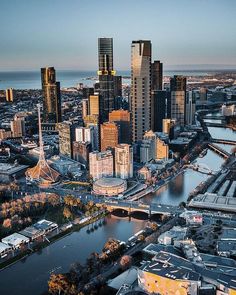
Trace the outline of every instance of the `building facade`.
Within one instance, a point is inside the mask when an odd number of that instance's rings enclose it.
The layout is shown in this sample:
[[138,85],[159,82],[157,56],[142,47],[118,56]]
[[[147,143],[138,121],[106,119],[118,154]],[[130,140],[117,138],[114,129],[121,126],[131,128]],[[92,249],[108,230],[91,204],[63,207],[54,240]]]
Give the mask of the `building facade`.
[[111,151],[109,149],[108,151],[102,152],[91,152],[89,155],[89,168],[90,178],[91,176],[94,181],[103,177],[113,177],[114,169],[113,160],[113,156]]
[[6,101],[9,102],[13,102],[14,100],[14,89],[13,88],[10,88],[6,89],[5,93],[6,97]]
[[167,118],[166,117],[166,100],[167,96],[166,95],[166,91],[158,90],[156,91],[152,91],[152,130],[155,132],[161,132],[162,130],[163,119]]
[[89,161],[89,154],[91,151],[91,143],[89,142],[82,142],[74,141],[73,144],[73,159],[79,162],[85,166],[86,167],[88,167]]
[[117,124],[113,122],[105,122],[100,126],[101,130],[101,137],[100,135],[101,141],[100,145],[101,147],[101,151],[104,151],[108,149],[106,148],[114,148],[118,145],[119,141],[119,129]]
[[145,131],[150,130],[151,126],[151,41],[146,41],[141,40],[137,41],[133,41],[131,47],[131,99],[130,104],[132,115],[132,138],[133,142],[137,142],[138,140],[142,140]]
[[72,149],[74,138],[74,132],[72,124],[69,122],[62,122],[57,124],[57,130],[59,134],[59,150],[60,154],[67,157],[72,158]]
[[153,91],[162,90],[163,78],[163,64],[158,60],[156,61],[154,61],[151,65],[151,87]]
[[49,67],[45,68],[41,68],[41,78],[43,94],[43,123],[50,123],[54,124],[60,122],[61,122],[61,100],[60,87],[60,83],[56,81],[56,72],[54,68],[55,67]]
[[168,144],[167,144],[162,140],[159,138],[157,138],[156,142],[157,160],[168,160],[169,156],[169,148]]
[[133,149],[130,145],[126,144],[121,144],[115,147],[115,176],[120,178],[125,179],[132,178],[133,176]]
[[115,122],[119,127],[119,141],[120,143],[124,143],[131,144],[131,116],[130,112],[126,110],[121,109],[119,110],[115,110],[110,113],[109,114],[109,121],[111,122]]

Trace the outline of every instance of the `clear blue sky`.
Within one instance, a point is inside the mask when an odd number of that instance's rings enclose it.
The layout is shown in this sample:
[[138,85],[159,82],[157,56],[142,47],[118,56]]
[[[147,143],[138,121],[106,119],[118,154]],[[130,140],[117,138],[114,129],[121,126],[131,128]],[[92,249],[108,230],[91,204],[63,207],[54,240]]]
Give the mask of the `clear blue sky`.
[[143,39],[151,39],[153,46],[153,58],[162,60],[166,66],[198,64],[236,65],[236,0],[0,0],[0,7],[1,11],[0,24],[0,70],[13,69],[37,69],[46,65],[52,65],[59,69],[97,70],[97,37],[114,37],[114,64],[116,69],[130,69],[130,45],[132,40]]

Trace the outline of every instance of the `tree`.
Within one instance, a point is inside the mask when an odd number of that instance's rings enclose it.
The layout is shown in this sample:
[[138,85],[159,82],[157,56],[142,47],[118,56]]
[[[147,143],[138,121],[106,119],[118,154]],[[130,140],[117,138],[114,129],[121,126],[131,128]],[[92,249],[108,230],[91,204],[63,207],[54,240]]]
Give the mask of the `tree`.
[[131,266],[132,262],[132,257],[128,255],[125,255],[121,257],[120,261],[120,265],[122,268],[123,269],[129,268]]
[[50,276],[50,280],[48,281],[49,293],[53,294],[57,294],[59,295],[63,294],[68,295],[76,295],[77,293],[77,287],[75,283],[70,281],[66,275],[62,274],[53,274]]
[[5,219],[3,222],[3,227],[7,228],[11,228],[12,226],[12,224],[11,219],[7,218],[9,219]]
[[64,207],[63,214],[64,217],[68,219],[72,219],[73,215],[71,211],[68,207]]

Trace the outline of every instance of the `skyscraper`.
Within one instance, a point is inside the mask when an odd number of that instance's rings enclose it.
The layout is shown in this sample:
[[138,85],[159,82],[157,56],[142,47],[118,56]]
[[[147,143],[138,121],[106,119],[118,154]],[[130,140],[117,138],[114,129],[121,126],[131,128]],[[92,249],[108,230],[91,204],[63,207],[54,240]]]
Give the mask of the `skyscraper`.
[[104,151],[108,149],[106,148],[115,148],[115,146],[117,146],[119,142],[119,131],[118,126],[116,123],[112,122],[106,122],[101,125],[101,151]]
[[153,131],[158,132],[162,132],[162,123],[164,118],[165,120],[166,116],[166,104],[167,92],[162,90],[155,90],[153,91],[152,92],[152,118],[151,123],[152,121],[152,125],[151,127]]
[[98,72],[99,78],[100,94],[101,96],[100,105],[102,112],[100,115],[100,121],[103,122],[107,121],[109,113],[114,109],[114,81],[113,77],[115,74],[113,67],[113,38],[98,38],[98,58],[99,68]]
[[133,149],[130,145],[126,144],[121,144],[116,147],[115,148],[115,176],[120,178],[125,179],[132,178],[133,176]]
[[142,140],[145,131],[150,130],[151,126],[151,41],[146,41],[141,40],[137,41],[133,41],[131,47],[131,101],[130,103],[132,115],[132,136],[133,142],[137,142],[138,140]]
[[99,94],[93,94],[95,95],[90,95],[89,98],[89,115],[99,115],[100,113],[100,98]]
[[163,64],[158,60],[156,61],[154,61],[151,65],[151,84],[152,90],[162,90],[163,78]]
[[170,98],[168,102],[169,106],[168,109],[170,113],[169,115],[168,113],[168,118],[175,119],[177,123],[178,124],[182,126],[186,123],[186,77],[175,75],[174,77],[170,79],[170,91],[171,93]]
[[41,78],[43,94],[43,123],[51,123],[55,124],[56,123],[61,122],[61,101],[60,86],[60,82],[56,82],[56,73],[54,67],[48,67],[46,68],[41,68]]
[[25,136],[25,122],[24,118],[20,119],[22,118],[14,118],[13,122],[12,120],[11,123],[11,127],[12,137],[20,137]]
[[57,124],[57,130],[59,133],[59,151],[61,155],[66,156],[70,158],[72,158],[72,154],[73,148],[72,150],[73,145],[74,135],[74,127],[71,122],[63,122]]
[[6,96],[6,101],[9,102],[13,102],[14,100],[14,92],[13,88],[8,88],[8,90],[7,88],[5,92]]
[[196,105],[195,92],[193,91],[189,91],[187,92],[186,105],[186,124],[191,125],[194,123],[195,119]]
[[109,114],[109,121],[111,122],[115,122],[119,127],[119,135],[120,143],[124,143],[131,144],[131,113],[126,110],[121,109],[119,110],[115,110],[110,113]]
[[89,142],[91,145],[92,150],[93,150],[97,149],[96,136],[95,132],[96,134],[95,128],[94,126],[91,126],[87,127],[76,127],[75,130],[75,141],[78,142]]

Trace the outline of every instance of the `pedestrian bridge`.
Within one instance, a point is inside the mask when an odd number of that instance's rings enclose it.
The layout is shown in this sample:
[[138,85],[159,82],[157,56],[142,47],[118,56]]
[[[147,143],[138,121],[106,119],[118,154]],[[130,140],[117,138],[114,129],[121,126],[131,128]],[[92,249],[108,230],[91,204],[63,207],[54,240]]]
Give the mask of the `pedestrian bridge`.
[[134,212],[142,212],[147,213],[149,217],[152,215],[156,214],[165,215],[169,216],[174,214],[175,213],[180,210],[180,209],[174,206],[165,205],[161,204],[153,204],[149,205],[141,203],[136,202],[132,202],[126,201],[127,202],[121,201],[114,201],[110,202],[106,202],[102,205],[105,205],[108,211],[112,212],[113,211],[118,210],[122,210],[126,211],[129,215]]
[[216,143],[225,144],[232,145],[236,145],[236,141],[232,140],[224,139],[217,139],[213,138],[212,137],[211,142]]
[[216,145],[213,143],[208,143],[208,145],[209,149],[210,149],[218,154],[224,158],[226,158],[226,159],[230,157],[230,153],[229,153],[220,147]]

